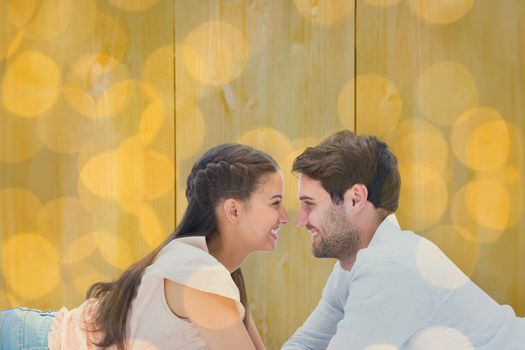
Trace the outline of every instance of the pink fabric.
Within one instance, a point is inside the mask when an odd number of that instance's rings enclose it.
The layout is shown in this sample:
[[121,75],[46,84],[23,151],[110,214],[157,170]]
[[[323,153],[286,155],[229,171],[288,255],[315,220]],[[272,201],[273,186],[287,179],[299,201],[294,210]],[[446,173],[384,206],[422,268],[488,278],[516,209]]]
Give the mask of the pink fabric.
[[[164,292],[164,278],[203,291],[220,295],[233,299],[236,303],[240,316],[244,317],[245,310],[240,301],[239,291],[226,268],[209,254],[204,237],[187,237],[177,239],[171,242],[159,253],[154,262],[145,270],[128,318],[126,349],[133,350],[162,350],[166,349],[207,350],[207,346],[192,323],[173,314],[167,304]],[[89,299],[73,310],[61,309],[54,320],[48,339],[49,350],[91,350],[100,349],[92,344],[101,340],[102,334],[86,331],[93,322],[97,305],[96,299]]]
[[48,347],[52,350],[64,349],[87,350],[100,349],[92,343],[98,343],[101,339],[102,334],[95,332],[88,332],[87,330],[92,329],[97,303],[97,299],[88,299],[78,307],[70,311],[66,307],[59,310],[52,323],[51,330],[48,337]]

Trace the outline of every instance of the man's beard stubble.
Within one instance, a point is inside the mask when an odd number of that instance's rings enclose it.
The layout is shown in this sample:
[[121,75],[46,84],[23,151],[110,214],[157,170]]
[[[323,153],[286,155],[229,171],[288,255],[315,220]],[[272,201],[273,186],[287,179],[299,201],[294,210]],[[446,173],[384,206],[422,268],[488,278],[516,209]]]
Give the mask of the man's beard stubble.
[[351,223],[347,222],[345,212],[343,206],[331,206],[328,210],[320,227],[320,238],[318,246],[313,245],[312,248],[313,255],[318,258],[336,258],[342,260],[356,255],[359,248],[360,238],[359,232],[357,227]]

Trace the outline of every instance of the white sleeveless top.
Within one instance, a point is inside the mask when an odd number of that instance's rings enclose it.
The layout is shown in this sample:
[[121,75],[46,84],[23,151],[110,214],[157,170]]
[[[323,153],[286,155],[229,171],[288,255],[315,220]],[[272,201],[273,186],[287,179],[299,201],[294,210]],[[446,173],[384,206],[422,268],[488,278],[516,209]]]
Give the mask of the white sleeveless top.
[[208,349],[206,344],[192,323],[173,314],[166,301],[164,290],[164,278],[205,292],[221,295],[234,300],[242,320],[245,312],[244,308],[240,301],[239,291],[227,269],[208,252],[205,237],[182,237],[174,240],[161,250],[154,262],[145,271],[136,297],[133,302],[128,324],[128,335],[132,343],[130,349],[182,349],[187,350]]
[[[145,270],[136,296],[133,300],[128,319],[125,348],[131,350],[207,350],[208,346],[199,334],[197,329],[192,323],[173,314],[167,303],[164,291],[164,278],[206,292],[220,295],[234,300],[241,318],[244,318],[245,310],[240,301],[239,291],[227,269],[208,252],[205,237],[185,237],[173,240],[161,250],[151,265]],[[93,344],[101,341],[103,335],[99,332],[86,332],[95,316],[98,303],[97,299],[89,299],[73,310],[61,309],[55,318],[48,337],[48,345],[51,350],[89,350],[100,349]]]

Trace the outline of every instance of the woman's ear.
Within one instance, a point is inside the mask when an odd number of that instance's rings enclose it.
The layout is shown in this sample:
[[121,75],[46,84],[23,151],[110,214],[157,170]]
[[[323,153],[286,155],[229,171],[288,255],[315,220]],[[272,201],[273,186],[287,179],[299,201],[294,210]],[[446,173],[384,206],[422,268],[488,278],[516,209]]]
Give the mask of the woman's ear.
[[240,203],[236,200],[231,198],[224,200],[222,207],[224,213],[227,220],[232,223],[237,223],[239,220]]

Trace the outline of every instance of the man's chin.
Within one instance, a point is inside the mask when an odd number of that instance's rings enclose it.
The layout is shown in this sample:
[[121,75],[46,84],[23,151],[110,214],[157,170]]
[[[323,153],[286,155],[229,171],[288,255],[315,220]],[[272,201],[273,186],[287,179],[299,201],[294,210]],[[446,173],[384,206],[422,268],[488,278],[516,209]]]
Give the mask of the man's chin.
[[325,252],[321,249],[320,248],[313,245],[312,246],[312,255],[317,258],[331,258],[331,256],[327,255],[326,252]]

